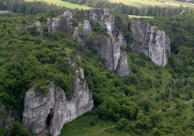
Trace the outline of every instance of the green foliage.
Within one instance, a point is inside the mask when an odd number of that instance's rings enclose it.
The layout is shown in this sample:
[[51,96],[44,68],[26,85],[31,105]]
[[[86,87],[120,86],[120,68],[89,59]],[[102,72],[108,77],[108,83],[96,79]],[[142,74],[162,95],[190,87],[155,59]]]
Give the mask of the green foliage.
[[[130,75],[123,78],[118,77],[115,73],[106,69],[101,58],[95,54],[81,51],[78,45],[72,37],[66,34],[67,30],[65,22],[63,27],[62,32],[52,33],[47,32],[48,27],[46,24],[46,18],[56,16],[64,10],[53,6],[45,7],[45,10],[40,9],[43,3],[34,3],[24,10],[21,5],[17,6],[16,0],[14,3],[10,2],[10,10],[20,13],[31,14],[35,14],[48,11],[48,14],[32,15],[11,18],[7,17],[0,18],[0,38],[1,42],[0,47],[1,51],[0,56],[0,103],[3,103],[9,109],[18,110],[21,115],[23,108],[23,101],[26,91],[30,88],[34,86],[36,90],[48,94],[48,84],[52,83],[63,89],[70,100],[74,78],[72,74],[73,70],[68,67],[68,61],[74,51],[82,55],[83,63],[75,62],[84,69],[84,75],[89,88],[93,94],[94,104],[94,110],[88,114],[92,117],[86,119],[88,120],[80,123],[87,129],[98,127],[102,120],[105,122],[111,122],[112,127],[104,132],[108,135],[124,134],[137,135],[192,135],[194,130],[193,121],[193,109],[194,71],[193,69],[194,63],[193,35],[194,36],[192,23],[194,19],[192,15],[181,15],[167,18],[147,19],[142,19],[142,21],[149,21],[152,25],[156,25],[166,31],[171,40],[172,50],[172,56],[170,57],[168,66],[164,68],[157,66],[147,57],[143,54],[132,54],[130,47],[125,48],[121,48],[121,51],[126,51],[128,55],[128,63],[130,70]],[[19,31],[26,26],[30,25],[37,20],[40,20],[44,30],[42,39],[36,36],[32,33],[22,33]],[[93,31],[92,36],[86,39],[86,45],[90,50],[96,37],[108,36],[106,30],[100,27],[100,25],[91,21]],[[129,30],[131,20],[127,20],[126,16],[116,15],[117,20],[116,25],[123,31],[127,41],[132,41]],[[83,20],[88,19],[85,15],[90,13],[88,11],[76,10],[72,12],[75,16],[74,25],[77,25],[79,21],[83,22]],[[25,135],[29,135],[21,126],[17,121],[12,132]],[[156,9],[151,7],[134,11],[140,15],[144,10],[146,14],[152,14],[151,9],[155,10]],[[125,6],[121,4],[117,4],[122,7],[114,9],[121,13],[126,12]],[[101,6],[100,2],[94,2],[94,6]],[[162,13],[158,13],[154,16],[167,16]],[[1,9],[9,7],[0,3]],[[79,132],[73,129],[71,135]],[[5,133],[4,129],[0,128],[0,133]],[[166,9],[158,8],[157,11]],[[85,1],[79,1],[80,4]],[[26,6],[26,3],[20,2]],[[182,11],[180,9],[176,14]],[[128,26],[125,22],[129,22]],[[75,128],[79,130],[81,127]],[[173,15],[173,12],[168,15]],[[68,129],[69,134],[71,129]],[[100,128],[104,129],[102,125]],[[114,128],[115,124],[117,129]],[[90,4],[90,1],[86,1]],[[40,4],[41,6],[35,5]]]
[[0,136],[5,136],[7,132],[6,131],[5,129],[0,126]]
[[12,129],[12,135],[17,136],[31,136],[29,132],[28,134],[28,131],[22,126],[20,122],[16,121],[14,124],[13,128]]

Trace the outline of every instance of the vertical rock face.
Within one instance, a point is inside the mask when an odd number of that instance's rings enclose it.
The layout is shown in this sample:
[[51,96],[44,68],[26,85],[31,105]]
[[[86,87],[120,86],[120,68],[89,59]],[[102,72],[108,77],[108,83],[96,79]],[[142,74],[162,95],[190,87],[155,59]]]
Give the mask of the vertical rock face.
[[38,36],[42,37],[42,33],[43,33],[42,29],[42,25],[41,25],[40,21],[37,21],[32,24],[32,25],[25,27],[25,31],[27,32],[31,32],[30,31],[34,33],[36,35],[40,35]]
[[[35,88],[30,89],[26,94],[24,102],[23,123],[24,126],[30,131],[35,134],[39,134],[43,132],[46,128],[49,128],[50,133],[52,136],[56,136],[59,135],[62,128],[64,124],[73,120],[87,112],[91,111],[94,105],[91,92],[89,91],[88,87],[84,78],[84,72],[82,68],[77,68],[76,64],[73,62],[71,62],[70,67],[77,70],[75,70],[75,75],[76,77],[73,84],[73,92],[72,96],[70,100],[67,100],[65,92],[61,89],[52,84],[48,85],[49,91],[48,95],[46,95],[42,93],[35,90]],[[80,58],[79,56],[76,57]],[[52,115],[51,113],[52,110]]]
[[82,48],[82,49],[85,48],[85,39],[90,36],[91,36],[92,32],[92,28],[90,23],[89,20],[84,20],[84,22],[82,25],[79,21],[78,27],[75,27],[73,35],[73,38],[76,39],[79,44]]
[[42,36],[42,26],[40,22],[38,21],[37,21],[33,24],[33,28],[34,27],[36,32],[41,34],[39,35]]
[[127,53],[125,52],[123,52],[121,56],[119,65],[118,65],[116,73],[121,77],[123,77],[129,75],[129,71],[127,59]]
[[160,30],[155,26],[151,26],[151,24],[147,23],[148,24],[143,24],[139,21],[138,20],[134,20],[131,25],[131,30],[133,38],[133,41],[131,45],[130,45],[132,49],[135,53],[140,53],[142,52],[147,56],[156,64],[163,67],[167,65],[168,61],[168,57],[170,57],[170,42],[169,38],[165,33],[165,32]]
[[84,20],[83,27],[84,35],[87,36],[91,36],[92,30],[92,28],[89,21],[88,20]]
[[[101,27],[107,29],[107,33],[111,39],[110,42],[107,42],[109,44],[104,44],[105,42],[103,43],[101,47],[102,47],[100,51],[98,48],[98,53],[101,54],[101,56],[103,59],[106,58],[105,60],[105,64],[108,69],[114,71],[116,71],[117,68],[119,63],[120,55],[120,46],[128,47],[127,46],[127,42],[125,38],[124,37],[124,33],[117,28],[115,18],[108,9],[103,9],[105,10],[91,10],[90,13],[90,19],[94,21],[95,22],[99,23]],[[103,57],[107,55],[102,55],[103,54],[109,54],[112,59],[111,59],[108,57]],[[107,48],[105,49],[102,49],[104,48]],[[106,47],[103,46],[108,46]],[[95,47],[95,44],[94,45]]]
[[52,19],[53,20],[48,19],[47,22],[49,25],[48,31],[50,32],[65,31],[69,34],[72,35],[74,31],[74,20],[72,18],[72,13],[68,11],[67,10],[64,14]]
[[[120,46],[126,47],[127,46],[127,42],[124,36],[124,32],[119,30],[116,26],[116,23],[115,18],[108,9],[101,10],[99,9],[95,9],[90,11],[90,19],[95,22],[99,23],[101,27],[107,29],[107,33],[109,37],[102,36],[98,36],[94,37],[92,43],[91,41],[92,48],[91,46],[89,50],[86,46],[86,44],[87,38],[91,36],[92,32],[92,28],[90,23],[89,20],[84,20],[83,24],[81,23],[76,27],[74,27],[74,31],[72,34],[73,38],[76,39],[82,49],[86,51],[90,51],[90,49],[94,50],[93,49],[97,51],[97,52],[104,61],[104,63],[107,68],[108,69],[115,72],[119,63],[120,55]],[[55,32],[60,30],[63,21],[61,20],[67,19],[65,20],[70,20],[72,19],[72,15],[71,13],[67,11],[62,15],[56,18],[53,18],[53,22],[48,19],[47,23],[50,24],[49,28],[49,32]]]
[[121,31],[119,31],[119,33],[118,37],[120,46],[127,47],[127,41],[124,37],[124,33]]
[[[114,71],[114,57],[113,53],[114,51],[112,45],[111,38],[104,36],[97,36],[99,37],[95,37],[93,40],[93,43],[92,48],[95,49],[100,56],[103,60],[104,63],[108,70]],[[119,47],[118,51],[120,49]]]
[[[151,31],[150,41],[149,48],[149,56],[154,63],[160,66],[164,66],[163,67],[167,65],[168,61],[168,57],[170,56],[170,42],[169,38],[165,33],[164,31],[157,30],[159,31],[155,32],[154,29],[155,29],[152,25],[151,30],[152,30],[154,31]],[[155,34],[155,38],[154,36]]]
[[0,104],[0,114],[1,112],[0,117],[0,126],[3,128],[7,128],[8,129],[13,127],[15,120],[16,119],[18,119],[14,117],[14,112],[12,111],[8,111],[6,110],[4,105],[1,106]]

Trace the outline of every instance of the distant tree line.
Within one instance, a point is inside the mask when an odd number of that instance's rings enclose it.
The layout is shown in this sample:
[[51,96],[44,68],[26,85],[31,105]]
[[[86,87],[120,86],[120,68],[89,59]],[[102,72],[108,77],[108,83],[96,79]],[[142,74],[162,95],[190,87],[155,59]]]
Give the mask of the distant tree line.
[[148,6],[139,8],[134,6],[126,5],[125,5],[122,3],[113,3],[106,0],[63,0],[65,1],[73,3],[82,5],[83,4],[90,7],[97,8],[108,8],[113,11],[122,14],[136,15],[147,16],[158,16],[156,17],[163,16],[171,16],[179,14],[182,12],[191,13],[193,13],[193,9],[191,8],[183,8],[182,6],[178,7],[166,7],[152,6]]
[[175,0],[178,1],[191,3],[194,3],[194,0]]
[[51,11],[55,11],[61,13],[65,11],[67,9],[65,8],[59,7],[55,5],[51,5],[47,4],[48,3],[33,1],[35,2],[26,2],[23,0],[0,0],[0,10],[7,10],[14,13],[29,14],[34,14],[45,13]]

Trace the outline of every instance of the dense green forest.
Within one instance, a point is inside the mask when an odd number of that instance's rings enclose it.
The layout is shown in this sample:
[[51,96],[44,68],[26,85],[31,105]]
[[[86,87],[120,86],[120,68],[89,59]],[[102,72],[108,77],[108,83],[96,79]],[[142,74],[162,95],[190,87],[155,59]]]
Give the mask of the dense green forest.
[[[131,74],[123,78],[118,77],[115,73],[107,70],[99,56],[93,53],[83,52],[75,40],[64,32],[48,33],[47,18],[57,16],[67,9],[52,5],[50,6],[40,2],[26,3],[22,1],[4,0],[0,0],[0,10],[9,10],[18,14],[7,15],[7,13],[0,17],[0,105],[5,105],[7,109],[16,111],[20,117],[23,110],[23,102],[25,94],[30,87],[35,86],[41,91],[45,93],[48,91],[47,84],[51,82],[64,89],[67,95],[70,96],[72,91],[72,82],[74,78],[68,66],[68,59],[75,53],[79,53],[83,59],[83,63],[76,63],[83,68],[86,80],[90,90],[92,91],[95,106],[92,112],[89,114],[90,118],[88,122],[90,126],[95,126],[101,121],[112,121],[116,125],[113,129],[117,129],[121,134],[126,133],[130,135],[160,136],[164,135],[179,136],[192,136],[194,132],[194,103],[193,99],[194,81],[194,60],[193,62],[194,54],[194,16],[190,11],[176,16],[147,19],[141,19],[142,22],[149,22],[154,25],[165,31],[170,38],[171,42],[171,51],[172,55],[169,59],[169,64],[164,68],[155,65],[149,58],[142,54],[136,55],[131,52],[130,48],[122,48],[122,51],[126,51],[128,55],[128,63],[130,67]],[[0,136],[5,134],[11,130],[13,136],[21,135],[26,136],[31,135],[21,126],[20,119],[15,124],[13,128],[9,129],[0,128]],[[28,32],[24,31],[25,27],[30,25],[39,19],[43,27],[43,34],[42,39],[32,31]],[[72,10],[76,23],[85,19],[83,10]],[[101,34],[106,35],[105,30],[95,23],[92,23],[93,31],[93,36]],[[121,15],[116,16],[123,18],[129,23],[133,20]],[[184,10],[180,8],[176,8],[181,10],[177,14]]]

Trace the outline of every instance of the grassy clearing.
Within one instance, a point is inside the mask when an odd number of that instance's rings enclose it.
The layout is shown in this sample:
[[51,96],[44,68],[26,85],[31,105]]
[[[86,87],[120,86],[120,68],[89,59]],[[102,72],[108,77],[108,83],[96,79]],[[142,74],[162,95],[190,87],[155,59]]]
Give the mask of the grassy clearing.
[[127,5],[131,5],[139,7],[146,6],[150,6],[148,5],[155,6],[155,5],[162,6],[174,6],[179,7],[181,5],[184,7],[194,7],[194,4],[181,2],[176,1],[172,0],[138,0],[140,1],[134,0],[108,0],[111,2],[115,2],[119,3],[120,2]]
[[[68,2],[60,0],[35,0],[37,1],[48,2],[46,3],[52,4],[50,3],[55,4],[58,6],[62,6],[74,9],[74,8],[83,9],[89,9],[91,8],[86,6],[75,4]],[[30,2],[35,1],[33,0],[26,0],[24,1]]]
[[7,11],[1,11],[0,9],[0,14],[5,13],[10,13]]
[[129,18],[155,18],[151,16],[144,16],[132,15],[128,15]]
[[126,136],[130,135],[124,132],[120,132],[115,129],[115,123],[106,121],[107,122],[105,122],[101,120],[97,121],[95,126],[90,126],[89,124],[89,120],[90,116],[87,114],[86,114],[71,122],[64,125],[62,130],[60,136],[119,136]]

